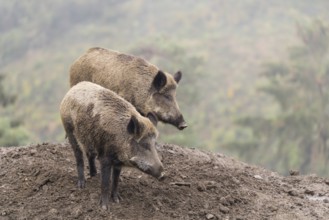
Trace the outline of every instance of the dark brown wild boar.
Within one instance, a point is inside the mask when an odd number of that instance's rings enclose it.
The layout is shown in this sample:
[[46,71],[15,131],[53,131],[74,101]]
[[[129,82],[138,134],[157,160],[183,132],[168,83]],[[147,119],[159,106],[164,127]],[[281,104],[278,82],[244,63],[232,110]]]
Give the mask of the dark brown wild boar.
[[174,125],[181,130],[187,127],[186,123],[176,101],[176,89],[178,84],[182,77],[182,73],[179,71],[173,76],[160,70],[155,66],[141,58],[101,48],[91,48],[74,62],[70,69],[70,83],[71,87],[76,84],[82,81],[89,81],[98,84],[115,92],[133,105],[142,115],[146,115],[150,112],[154,113],[160,121]]
[[81,82],[71,88],[65,96],[61,103],[60,108],[61,119],[69,141],[73,149],[76,160],[78,176],[78,187],[83,188],[85,185],[84,168],[83,151],[87,155],[90,171],[90,176],[94,176],[97,173],[95,163],[95,156],[99,159],[101,170],[101,197],[100,202],[102,208],[107,209],[108,205],[108,200],[110,176],[112,171],[112,182],[111,197],[115,202],[119,202],[120,197],[117,191],[118,181],[122,166],[133,166],[144,172],[153,176],[160,180],[164,178],[163,166],[159,158],[155,147],[155,143],[158,133],[155,126],[157,121],[156,117],[153,113],[149,113],[147,117],[141,116],[131,104],[112,91],[90,82]]

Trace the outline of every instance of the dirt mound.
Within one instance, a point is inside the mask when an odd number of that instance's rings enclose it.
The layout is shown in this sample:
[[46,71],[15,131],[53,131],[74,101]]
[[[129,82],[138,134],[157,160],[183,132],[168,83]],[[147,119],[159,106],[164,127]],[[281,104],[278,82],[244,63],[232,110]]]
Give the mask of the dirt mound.
[[0,220],[19,219],[290,219],[329,219],[329,180],[314,176],[297,176],[283,177],[275,173],[239,162],[233,159],[220,154],[214,154],[167,144],[159,145],[158,149],[161,154],[168,178],[161,182],[134,169],[129,168],[123,170],[119,187],[119,191],[123,199],[120,204],[111,203],[108,211],[102,210],[99,206],[100,182],[99,174],[95,177],[87,179],[86,189],[79,190],[76,185],[77,176],[73,154],[68,144],[46,144],[15,148],[0,148]]

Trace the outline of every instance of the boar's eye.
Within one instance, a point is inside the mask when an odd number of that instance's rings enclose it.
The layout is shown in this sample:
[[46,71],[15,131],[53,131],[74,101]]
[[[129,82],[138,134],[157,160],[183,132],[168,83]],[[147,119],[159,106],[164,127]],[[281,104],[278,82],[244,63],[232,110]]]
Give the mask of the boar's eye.
[[146,143],[148,144],[141,144],[141,146],[143,149],[150,150],[151,148],[150,144]]
[[168,95],[164,95],[165,99],[169,100],[170,102],[172,100],[172,96]]

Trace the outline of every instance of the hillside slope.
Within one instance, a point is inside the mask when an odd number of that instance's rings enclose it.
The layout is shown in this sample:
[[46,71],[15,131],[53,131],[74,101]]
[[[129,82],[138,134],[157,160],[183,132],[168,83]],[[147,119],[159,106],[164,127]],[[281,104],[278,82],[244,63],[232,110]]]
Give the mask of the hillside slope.
[[111,203],[109,211],[103,211],[98,207],[100,188],[99,174],[93,178],[88,178],[86,188],[82,190],[77,189],[76,184],[77,179],[73,154],[68,144],[53,144],[45,143],[26,147],[8,148],[0,148],[0,220],[19,219],[183,219],[329,219],[329,180],[311,175],[307,176],[294,176],[284,177],[272,172],[240,162],[220,154],[215,154],[167,144],[157,146],[169,177],[162,182],[160,182],[134,169],[124,169],[119,187],[123,201],[119,204]]

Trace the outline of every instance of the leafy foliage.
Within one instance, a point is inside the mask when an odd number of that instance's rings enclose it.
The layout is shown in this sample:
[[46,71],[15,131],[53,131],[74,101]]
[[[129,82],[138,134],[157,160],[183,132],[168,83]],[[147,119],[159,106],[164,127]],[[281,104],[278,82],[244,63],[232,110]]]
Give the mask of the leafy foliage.
[[5,90],[2,81],[3,83],[4,78],[4,75],[0,75],[0,103],[2,107],[6,107],[6,106],[11,104],[15,101],[16,97],[17,96],[7,94],[4,90]]
[[328,144],[329,132],[329,59],[329,28],[319,21],[314,21],[310,27],[297,25],[298,36],[301,40],[301,44],[290,49],[290,58],[284,62],[266,64],[262,75],[267,79],[268,83],[259,89],[260,91],[272,97],[279,107],[277,114],[271,118],[266,115],[259,117],[246,117],[237,121],[237,123],[251,129],[254,146],[259,153],[251,155],[249,159],[255,161],[259,160],[259,155],[264,155],[266,159],[261,163],[270,164],[279,170],[288,167],[298,169],[304,172],[316,172],[324,174],[328,171],[327,168],[329,156],[329,148]]
[[[22,144],[25,144],[28,139],[28,135],[26,130],[21,126],[21,121],[16,119],[12,119],[6,115],[2,114],[2,116],[0,119],[0,146],[18,146]],[[4,76],[2,74],[0,77],[0,101],[2,108],[4,108],[14,103],[16,96],[8,94],[5,90],[3,84],[4,80]],[[3,114],[3,109],[0,109],[2,112]]]

